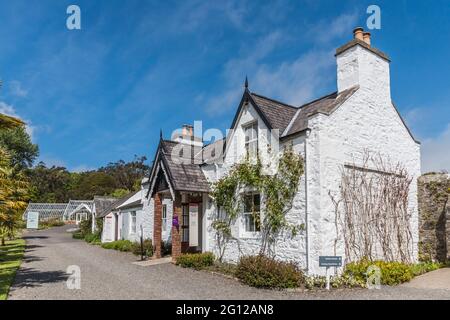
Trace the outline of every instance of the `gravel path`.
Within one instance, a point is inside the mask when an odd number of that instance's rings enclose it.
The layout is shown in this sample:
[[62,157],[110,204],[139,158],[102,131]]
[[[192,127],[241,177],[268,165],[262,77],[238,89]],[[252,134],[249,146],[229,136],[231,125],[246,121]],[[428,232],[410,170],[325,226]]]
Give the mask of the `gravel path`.
[[[450,288],[436,289],[429,286],[425,288],[405,285],[374,290],[357,289],[353,290],[309,291],[294,292],[261,290],[245,286],[232,279],[209,273],[180,268],[171,264],[166,264],[143,267],[132,264],[136,259],[134,255],[103,249],[72,238],[66,231],[68,226],[41,231],[34,231],[26,234],[27,247],[23,263],[17,274],[15,282],[11,288],[9,299],[202,299],[450,299]],[[68,278],[67,268],[72,265],[79,266],[81,271],[81,290],[68,290],[66,282]]]

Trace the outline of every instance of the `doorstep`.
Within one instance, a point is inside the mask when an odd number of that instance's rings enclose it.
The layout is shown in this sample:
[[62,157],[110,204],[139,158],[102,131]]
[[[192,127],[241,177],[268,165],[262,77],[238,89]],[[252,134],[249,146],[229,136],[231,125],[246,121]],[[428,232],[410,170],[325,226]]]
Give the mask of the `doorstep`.
[[172,257],[163,257],[165,258],[155,259],[150,259],[145,261],[141,261],[133,262],[133,264],[144,267],[149,266],[157,265],[171,263],[172,261]]

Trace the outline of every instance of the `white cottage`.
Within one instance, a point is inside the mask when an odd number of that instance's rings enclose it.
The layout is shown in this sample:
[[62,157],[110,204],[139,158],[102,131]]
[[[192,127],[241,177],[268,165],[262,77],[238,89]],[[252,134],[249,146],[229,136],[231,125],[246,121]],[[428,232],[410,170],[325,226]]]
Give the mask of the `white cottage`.
[[[150,210],[149,201],[146,200],[146,195],[148,191],[148,178],[144,178],[141,183],[141,190],[129,194],[120,199],[115,199],[102,209],[96,217],[103,220],[103,225],[101,242],[110,242],[118,240],[128,240],[134,242],[140,241],[141,233],[144,239],[152,239],[153,220],[152,210]],[[163,210],[163,241],[170,241],[170,237],[171,225],[167,222],[171,219],[172,207],[169,199],[164,201]]]
[[[168,228],[171,228],[172,252],[174,259],[182,252],[208,251],[217,252],[213,228],[211,223],[218,213],[210,196],[210,184],[227,174],[233,165],[240,162],[249,151],[258,151],[263,162],[270,161],[264,157],[270,147],[279,144],[281,150],[288,144],[292,145],[295,152],[302,155],[305,165],[305,172],[301,179],[299,189],[287,218],[291,222],[305,226],[304,230],[294,237],[286,235],[280,238],[275,248],[276,258],[283,260],[294,261],[310,274],[320,274],[325,271],[319,267],[319,256],[338,255],[346,257],[346,245],[336,226],[336,206],[332,199],[340,194],[342,170],[369,172],[374,175],[388,175],[392,172],[383,172],[363,161],[366,153],[375,154],[392,163],[400,163],[412,179],[407,200],[409,218],[406,222],[410,230],[412,257],[417,259],[418,231],[417,188],[416,181],[420,173],[420,144],[413,137],[391,99],[389,60],[387,55],[372,46],[369,33],[364,33],[361,27],[354,30],[354,39],[336,50],[337,74],[337,91],[301,106],[293,106],[265,97],[250,90],[247,83],[229,133],[225,139],[203,147],[202,139],[195,137],[191,126],[185,126],[181,135],[172,140],[160,139],[149,180],[145,212],[150,216],[156,258],[161,256],[161,241]],[[232,227],[233,239],[225,253],[225,260],[236,262],[241,255],[258,253],[261,242],[260,234],[250,215],[246,215],[244,207],[242,214]],[[262,195],[246,192],[243,196],[262,212]],[[172,209],[173,217],[169,223],[168,208]]]

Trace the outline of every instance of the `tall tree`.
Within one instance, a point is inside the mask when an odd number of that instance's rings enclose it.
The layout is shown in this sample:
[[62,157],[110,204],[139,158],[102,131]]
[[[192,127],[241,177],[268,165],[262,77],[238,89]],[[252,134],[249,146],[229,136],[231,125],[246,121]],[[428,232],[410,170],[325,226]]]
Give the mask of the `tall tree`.
[[[100,168],[98,171],[103,172],[109,175],[114,178],[115,184],[116,189],[125,189],[130,191],[134,191],[136,189],[136,185],[140,186],[140,181],[149,171],[149,167],[145,164],[146,158],[145,156],[139,157],[135,156],[134,160],[130,162],[126,163],[125,161],[121,160],[114,163],[110,163],[105,167]],[[139,183],[135,182],[139,181]]]
[[11,158],[7,151],[4,148],[0,147],[0,225],[0,230],[1,246],[5,245],[5,239],[7,236],[12,237],[19,221],[21,217],[21,213],[25,208],[27,203],[29,192],[29,185],[23,171],[15,171],[11,165]]
[[23,126],[18,127],[5,129],[0,129],[0,145],[10,154],[11,158],[11,165],[16,168],[20,170],[31,167],[34,161],[39,154],[39,150],[37,145],[33,144],[30,137]]
[[67,202],[70,198],[71,183],[72,181],[71,173],[68,172],[66,168],[53,166],[48,169],[43,162],[41,162],[32,169],[28,170],[28,175],[33,186],[33,190],[32,201],[37,202],[62,203]]

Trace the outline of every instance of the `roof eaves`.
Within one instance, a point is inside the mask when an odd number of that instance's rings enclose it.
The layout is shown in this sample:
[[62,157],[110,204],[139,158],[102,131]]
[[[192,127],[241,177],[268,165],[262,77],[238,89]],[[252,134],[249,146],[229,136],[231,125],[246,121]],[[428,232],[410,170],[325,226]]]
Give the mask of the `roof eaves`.
[[354,46],[359,45],[367,50],[371,51],[371,52],[376,54],[385,60],[389,62],[391,61],[387,54],[386,54],[380,50],[373,47],[364,42],[364,41],[356,39],[354,39],[349,42],[338,48],[336,50],[335,56],[339,55],[340,54]]

